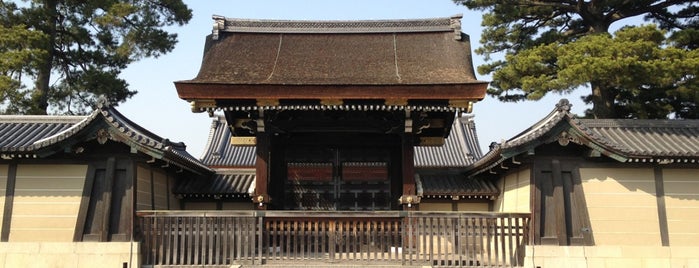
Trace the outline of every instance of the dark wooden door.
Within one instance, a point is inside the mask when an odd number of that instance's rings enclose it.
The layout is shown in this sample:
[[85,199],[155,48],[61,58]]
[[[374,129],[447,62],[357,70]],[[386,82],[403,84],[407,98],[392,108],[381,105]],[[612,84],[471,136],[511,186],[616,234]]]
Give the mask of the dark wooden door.
[[291,210],[341,210],[346,211],[389,210],[391,206],[391,169],[390,150],[381,148],[330,146],[315,147],[309,146],[292,146],[287,148],[285,155],[286,175],[284,197],[284,208]]

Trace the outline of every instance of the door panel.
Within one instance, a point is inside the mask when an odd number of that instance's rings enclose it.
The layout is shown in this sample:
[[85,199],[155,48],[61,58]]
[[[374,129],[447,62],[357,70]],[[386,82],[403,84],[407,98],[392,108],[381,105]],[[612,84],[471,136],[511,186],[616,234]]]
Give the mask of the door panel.
[[287,173],[284,209],[295,210],[389,210],[391,197],[390,170],[390,150],[378,148],[359,148],[337,147],[310,148],[306,147],[287,148],[285,161]]

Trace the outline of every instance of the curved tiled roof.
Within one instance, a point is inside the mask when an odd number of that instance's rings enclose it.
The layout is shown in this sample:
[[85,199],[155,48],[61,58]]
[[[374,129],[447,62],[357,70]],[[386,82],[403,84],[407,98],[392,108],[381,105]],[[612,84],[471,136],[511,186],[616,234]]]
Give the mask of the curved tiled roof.
[[231,145],[230,141],[231,133],[227,125],[226,119],[222,116],[218,116],[213,119],[209,132],[209,136],[200,161],[209,166],[216,167],[251,167],[255,166],[256,156],[255,154],[256,146],[239,146]]
[[[172,142],[159,136],[136,124],[124,116],[102,99],[93,112],[86,116],[31,116],[17,115],[0,117],[0,146],[0,150],[4,157],[35,157],[40,154],[44,155],[54,153],[51,147],[87,131],[94,131],[86,139],[110,139],[124,143],[138,150],[155,158],[164,160],[199,173],[209,173],[214,172],[204,165],[186,151],[186,146],[180,142]],[[91,127],[89,126],[100,126],[100,123],[107,128]],[[99,132],[103,129],[107,132]]]
[[31,151],[34,147],[34,143],[62,132],[72,127],[87,117],[83,116],[51,116],[29,115],[0,115],[0,151],[4,152],[22,152]]
[[656,156],[656,157],[699,158],[699,120],[651,120],[629,119],[576,119],[577,127],[583,130],[591,137],[598,140],[631,157]]
[[570,113],[570,104],[566,99],[562,99],[553,111],[531,127],[503,143],[497,144],[482,158],[467,169],[476,174],[482,172],[509,158],[545,143],[558,142],[564,145],[570,142],[581,144],[613,159],[624,162],[649,162],[670,163],[674,162],[699,163],[699,120],[674,120],[668,119],[660,120],[624,119],[579,119]]
[[[444,146],[422,147],[416,147],[414,157],[414,165],[419,168],[442,167],[465,167],[471,164],[482,156],[472,115],[460,118],[457,118],[452,126],[451,134],[446,138]],[[253,167],[256,161],[255,152],[256,147],[252,146],[236,146],[230,144],[231,133],[227,126],[227,123],[224,117],[218,116],[213,119],[208,140],[201,161],[205,164],[212,167]]]
[[421,146],[415,147],[414,161],[415,167],[465,167],[473,163],[478,159],[482,157],[481,151],[476,133],[475,124],[473,120],[473,116],[470,115],[465,117],[456,118],[452,126],[450,135],[446,138],[444,146]]
[[247,20],[214,16],[215,26],[212,35],[207,38],[201,69],[195,79],[178,83],[305,85],[372,85],[405,84],[422,85],[483,83],[476,80],[472,64],[469,40],[460,30],[460,17],[405,20],[341,21]]
[[500,194],[498,188],[490,181],[477,178],[468,178],[462,174],[422,174],[416,177],[416,181],[419,185],[418,194],[425,197],[440,198],[438,197],[447,198],[457,197],[464,198],[486,198],[491,199],[496,197]]
[[179,184],[174,188],[173,193],[185,196],[194,197],[246,197],[250,196],[251,191],[254,187],[255,175],[255,170],[229,169],[217,169],[216,174],[208,179],[199,179],[181,180]]

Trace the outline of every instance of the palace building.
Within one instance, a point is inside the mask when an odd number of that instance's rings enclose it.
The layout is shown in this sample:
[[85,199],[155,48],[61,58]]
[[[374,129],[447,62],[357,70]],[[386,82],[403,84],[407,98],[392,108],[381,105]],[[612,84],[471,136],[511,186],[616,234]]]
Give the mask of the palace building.
[[561,100],[546,117],[509,140],[492,144],[488,153],[481,152],[474,120],[473,104],[485,98],[487,82],[475,79],[469,36],[461,32],[461,15],[443,18],[396,20],[334,21],[249,20],[214,16],[213,30],[205,39],[200,71],[194,79],[174,82],[179,97],[191,104],[192,111],[211,115],[208,141],[200,159],[188,154],[183,143],[171,141],[126,118],[104,100],[87,116],[0,116],[0,267],[262,267],[266,266],[495,267],[699,267],[699,120],[581,119],[570,113],[568,100]]

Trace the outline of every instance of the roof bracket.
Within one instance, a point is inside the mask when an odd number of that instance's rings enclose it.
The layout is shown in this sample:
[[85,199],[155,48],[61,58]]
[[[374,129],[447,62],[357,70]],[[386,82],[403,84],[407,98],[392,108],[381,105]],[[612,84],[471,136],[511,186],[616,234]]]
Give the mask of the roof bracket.
[[514,155],[511,159],[512,163],[518,165],[522,164],[520,161],[516,161],[516,160]]

